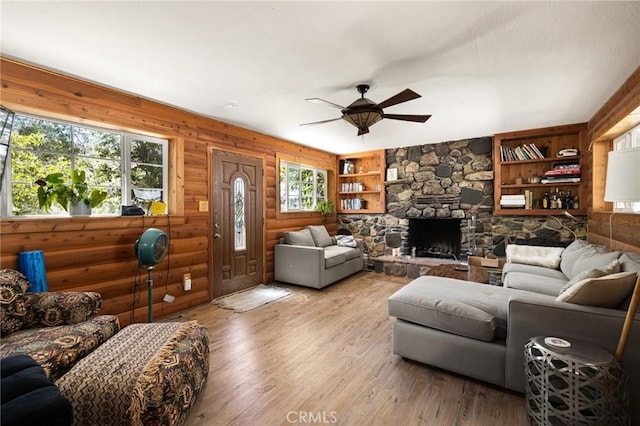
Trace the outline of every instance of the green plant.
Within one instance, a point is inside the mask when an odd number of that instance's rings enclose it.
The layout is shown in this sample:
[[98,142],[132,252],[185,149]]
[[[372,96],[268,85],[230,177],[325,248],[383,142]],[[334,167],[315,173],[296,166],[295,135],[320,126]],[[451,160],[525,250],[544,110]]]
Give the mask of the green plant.
[[85,171],[72,170],[71,183],[65,181],[63,173],[52,173],[35,182],[38,186],[37,192],[39,207],[48,212],[51,208],[54,202],[58,204],[67,211],[69,211],[69,206],[83,203],[92,208],[99,206],[107,197],[107,192],[96,189],[90,191],[86,181],[86,175]]
[[333,202],[327,199],[328,200],[324,200],[317,202],[314,211],[319,212],[325,216],[331,215],[334,211],[335,207]]

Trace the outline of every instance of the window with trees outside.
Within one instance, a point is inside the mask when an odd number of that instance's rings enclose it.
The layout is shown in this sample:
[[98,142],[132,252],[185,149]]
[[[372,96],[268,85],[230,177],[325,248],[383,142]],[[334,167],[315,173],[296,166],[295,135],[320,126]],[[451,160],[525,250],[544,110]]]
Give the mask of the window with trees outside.
[[40,215],[58,215],[67,213],[61,206],[54,204],[48,212],[39,208],[36,181],[52,173],[62,173],[64,178],[70,179],[73,171],[85,171],[89,188],[108,192],[106,200],[91,212],[95,215],[120,215],[122,205],[136,205],[145,209],[150,201],[167,201],[168,173],[168,141],[162,139],[25,115],[15,114],[10,143],[9,157],[2,187],[2,217]]
[[[620,150],[640,147],[640,125],[638,125],[613,140],[613,150]],[[614,210],[619,211],[631,211],[635,213],[640,213],[640,202],[614,202]]]
[[280,166],[279,180],[280,184],[280,212],[290,212],[313,211],[317,203],[327,199],[327,170],[319,169],[289,162],[281,161]]

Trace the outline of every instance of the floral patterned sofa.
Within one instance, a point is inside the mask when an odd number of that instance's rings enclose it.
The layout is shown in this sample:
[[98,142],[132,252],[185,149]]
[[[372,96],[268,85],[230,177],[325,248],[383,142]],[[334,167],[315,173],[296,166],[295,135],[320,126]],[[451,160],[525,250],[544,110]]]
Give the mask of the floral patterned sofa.
[[3,268],[0,272],[0,321],[1,325],[0,346],[0,359],[19,354],[27,354],[43,367],[50,381],[54,381],[60,378],[80,360],[97,348],[120,330],[118,318],[112,315],[96,316],[102,304],[100,294],[92,292],[56,292],[34,293],[27,292],[30,284],[21,272]]

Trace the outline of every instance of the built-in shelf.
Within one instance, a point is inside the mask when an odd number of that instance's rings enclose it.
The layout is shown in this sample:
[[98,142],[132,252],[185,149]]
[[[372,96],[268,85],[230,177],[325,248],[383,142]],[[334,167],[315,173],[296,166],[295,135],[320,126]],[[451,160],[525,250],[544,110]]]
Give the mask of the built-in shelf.
[[[587,215],[586,201],[588,197],[586,180],[589,172],[589,165],[584,154],[587,149],[587,123],[576,124],[498,134],[494,136],[493,152],[494,172],[494,215],[562,215],[566,208],[552,209],[532,208],[542,206],[542,199],[546,192],[571,192],[572,196],[578,196],[579,208],[567,210],[574,215]],[[545,177],[545,173],[561,164],[575,164],[580,166],[580,182],[554,182],[544,183],[540,182],[528,183],[529,179],[541,179]],[[501,158],[502,146],[512,149],[533,144],[546,155],[545,158],[538,158],[511,160],[505,160]],[[529,208],[509,208],[501,206],[501,199],[503,195],[524,195],[530,193],[531,202],[527,203]],[[579,155],[565,156],[559,156],[560,151],[571,148],[578,149]]]
[[[353,214],[364,213],[384,213],[386,207],[384,177],[386,171],[385,166],[385,150],[372,151],[338,156],[338,176],[336,182],[336,209],[338,213],[349,213]],[[344,190],[345,185],[362,185],[363,190]],[[354,210],[353,206],[361,206]]]

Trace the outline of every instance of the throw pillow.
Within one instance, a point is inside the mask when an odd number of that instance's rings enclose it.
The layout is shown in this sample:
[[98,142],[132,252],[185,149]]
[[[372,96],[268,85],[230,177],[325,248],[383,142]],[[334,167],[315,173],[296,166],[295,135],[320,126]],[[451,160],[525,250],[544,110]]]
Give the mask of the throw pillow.
[[601,277],[583,280],[576,283],[557,297],[555,301],[602,307],[615,307],[621,304],[633,288],[636,280],[636,274],[633,272],[622,272]]
[[310,225],[306,229],[310,230],[312,238],[315,243],[316,247],[326,247],[334,244],[328,232],[324,226],[320,225],[316,226]]
[[522,245],[514,245],[512,244],[507,246],[506,252],[507,262],[512,263],[526,264],[536,266],[540,266],[555,269],[559,268],[562,253],[565,248],[557,247],[534,246]]
[[285,232],[284,237],[286,244],[294,245],[309,246],[314,247],[315,245],[313,238],[309,229],[301,229],[303,230]]
[[340,246],[345,247],[349,247],[353,248],[357,247],[357,243],[355,239],[352,235],[336,235],[337,245]]
[[25,328],[32,322],[34,313],[30,301],[32,293],[26,293],[30,285],[25,276],[21,273],[17,271],[9,269],[2,269],[0,272],[0,304],[1,334],[6,335]]
[[563,286],[559,293],[560,294],[568,289],[576,283],[583,280],[593,278],[597,278],[608,275],[620,272],[621,268],[620,262],[618,260],[614,260],[608,264],[603,267],[586,270],[581,272],[576,275],[569,281]]

